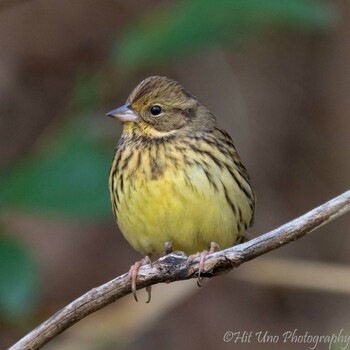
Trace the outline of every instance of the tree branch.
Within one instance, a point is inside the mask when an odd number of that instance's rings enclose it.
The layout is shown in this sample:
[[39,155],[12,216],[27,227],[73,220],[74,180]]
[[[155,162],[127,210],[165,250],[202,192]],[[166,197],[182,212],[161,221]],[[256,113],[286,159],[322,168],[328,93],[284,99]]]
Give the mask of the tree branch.
[[[205,265],[205,272],[203,276],[211,277],[227,272],[243,263],[296,240],[346,213],[350,210],[350,190],[343,194],[276,229],[245,243],[208,255]],[[9,350],[38,349],[62,332],[86,316],[131,293],[131,285],[127,274],[124,274],[104,284],[89,291],[62,309],[12,346]],[[199,262],[197,258],[189,264],[185,255],[179,252],[167,255],[154,262],[152,266],[148,265],[142,267],[139,272],[137,287],[139,289],[159,283],[167,283],[196,277]]]

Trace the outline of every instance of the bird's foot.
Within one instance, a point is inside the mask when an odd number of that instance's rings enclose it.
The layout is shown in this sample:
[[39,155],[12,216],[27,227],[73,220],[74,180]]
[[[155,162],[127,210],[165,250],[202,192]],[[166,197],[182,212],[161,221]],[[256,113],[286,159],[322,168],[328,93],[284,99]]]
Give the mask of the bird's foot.
[[[145,265],[150,264],[152,267],[152,263],[149,256],[147,254],[147,256],[139,261],[138,261],[130,267],[129,272],[129,278],[131,281],[131,288],[135,301],[138,302],[138,300],[136,292],[137,288],[136,289],[137,276],[140,268]],[[147,303],[149,303],[151,299],[151,286],[145,287],[148,294],[148,298],[146,302]]]
[[215,250],[220,250],[220,248],[218,244],[214,242],[211,242],[209,251],[207,250],[193,254],[188,257],[188,262],[191,263],[194,259],[199,257],[200,261],[199,260],[198,274],[197,285],[200,287],[204,286],[205,284],[206,279],[201,277],[202,272],[204,272],[204,265],[206,257],[206,256],[215,252]]
[[[135,301],[138,302],[137,294],[136,293],[137,289],[136,286],[138,273],[141,267],[145,265],[150,264],[152,267],[152,263],[149,256],[147,255],[142,259],[131,266],[129,270],[129,278],[131,281],[131,288]],[[165,241],[164,244],[164,255],[167,255],[173,252],[172,247],[172,242],[170,241]],[[146,303],[149,303],[151,299],[151,286],[147,286],[146,289],[148,296]]]

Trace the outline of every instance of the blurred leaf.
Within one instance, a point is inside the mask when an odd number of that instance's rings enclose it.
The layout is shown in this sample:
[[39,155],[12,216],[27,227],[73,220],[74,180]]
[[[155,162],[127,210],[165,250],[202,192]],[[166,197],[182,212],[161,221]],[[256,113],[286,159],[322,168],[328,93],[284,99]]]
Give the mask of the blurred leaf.
[[42,213],[56,213],[65,214],[71,217],[81,217],[95,219],[111,215],[108,188],[108,174],[113,152],[110,146],[107,147],[97,139],[90,121],[85,118],[72,121],[57,133],[56,137],[37,154],[30,157],[0,176],[0,189],[2,205],[18,207]]
[[102,83],[102,77],[97,73],[93,74],[89,71],[83,71],[78,72],[74,91],[72,95],[72,108],[80,114],[80,115],[84,112],[89,111],[95,109],[102,104]]
[[192,0],[178,2],[171,8],[165,8],[157,10],[153,9],[151,13],[143,18],[138,25],[134,25],[127,30],[116,47],[114,53],[114,59],[128,69],[154,65],[166,60],[193,53],[207,47],[231,43],[241,43],[258,35],[262,28],[272,24],[302,30],[317,30],[324,29],[336,22],[337,16],[336,8],[333,4],[323,1],[307,0]]
[[23,318],[31,312],[35,308],[38,291],[38,271],[35,262],[26,249],[21,243],[13,239],[0,235],[0,314],[3,319],[12,321],[18,318]]

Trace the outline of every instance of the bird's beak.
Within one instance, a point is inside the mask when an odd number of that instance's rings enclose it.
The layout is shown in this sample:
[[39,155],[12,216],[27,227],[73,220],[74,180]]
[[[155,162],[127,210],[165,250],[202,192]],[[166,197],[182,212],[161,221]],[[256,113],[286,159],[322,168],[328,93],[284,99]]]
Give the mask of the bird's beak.
[[119,119],[122,122],[133,122],[137,120],[138,118],[137,114],[131,109],[129,104],[127,104],[122,106],[107,113],[106,115],[111,117]]

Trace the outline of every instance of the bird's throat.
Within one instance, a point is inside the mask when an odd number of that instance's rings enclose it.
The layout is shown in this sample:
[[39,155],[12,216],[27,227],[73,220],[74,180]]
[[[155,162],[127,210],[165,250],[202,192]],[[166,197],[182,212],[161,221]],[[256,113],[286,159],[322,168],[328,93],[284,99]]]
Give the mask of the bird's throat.
[[161,138],[165,137],[166,138],[175,134],[176,134],[177,130],[165,131],[160,131],[156,129],[152,126],[142,121],[138,121],[140,122],[130,122],[124,123],[124,127],[123,132],[127,136],[135,138],[140,137],[149,137],[150,139],[155,138]]

